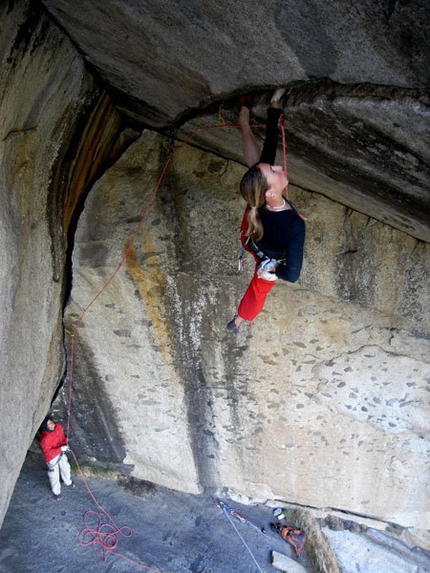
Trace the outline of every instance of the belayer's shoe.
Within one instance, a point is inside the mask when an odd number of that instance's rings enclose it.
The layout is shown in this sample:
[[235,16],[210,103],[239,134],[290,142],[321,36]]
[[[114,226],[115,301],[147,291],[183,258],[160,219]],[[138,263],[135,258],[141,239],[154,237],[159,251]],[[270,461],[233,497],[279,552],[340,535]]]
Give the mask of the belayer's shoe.
[[236,324],[235,321],[237,317],[237,315],[235,315],[231,321],[227,324],[227,330],[228,330],[233,333],[237,334],[240,332],[239,329]]

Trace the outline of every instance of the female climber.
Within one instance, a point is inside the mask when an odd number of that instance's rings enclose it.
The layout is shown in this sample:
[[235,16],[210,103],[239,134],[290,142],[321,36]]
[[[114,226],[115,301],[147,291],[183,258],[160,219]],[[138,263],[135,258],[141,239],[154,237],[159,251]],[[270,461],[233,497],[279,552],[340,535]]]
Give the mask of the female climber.
[[250,101],[242,97],[239,119],[242,135],[242,143],[245,160],[249,168],[241,180],[240,191],[247,204],[241,226],[241,241],[244,248],[254,256],[256,263],[253,277],[238,307],[237,313],[227,325],[227,330],[237,334],[243,320],[251,322],[263,309],[267,295],[273,287],[277,278],[293,283],[298,280],[302,266],[305,235],[305,222],[285,196],[288,183],[287,175],[281,166],[274,166],[278,142],[278,123],[282,112],[280,103],[284,90],[277,90],[274,94],[267,112],[266,132],[263,150],[260,156],[260,148],[249,123],[250,111]]

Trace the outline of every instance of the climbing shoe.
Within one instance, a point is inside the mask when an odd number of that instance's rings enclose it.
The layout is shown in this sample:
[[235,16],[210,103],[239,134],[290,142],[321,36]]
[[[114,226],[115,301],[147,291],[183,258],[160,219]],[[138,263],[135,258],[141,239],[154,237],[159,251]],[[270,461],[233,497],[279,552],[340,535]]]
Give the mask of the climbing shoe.
[[237,315],[235,315],[231,321],[227,324],[227,330],[228,330],[233,333],[237,334],[239,333],[239,329],[236,325],[235,321],[237,317]]

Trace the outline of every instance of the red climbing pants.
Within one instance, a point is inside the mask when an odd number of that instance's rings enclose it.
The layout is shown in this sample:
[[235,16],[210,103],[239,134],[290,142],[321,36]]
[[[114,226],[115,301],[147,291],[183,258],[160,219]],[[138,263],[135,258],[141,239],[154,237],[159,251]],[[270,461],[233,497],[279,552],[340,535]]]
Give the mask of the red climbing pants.
[[[252,321],[263,309],[267,295],[273,287],[276,281],[268,281],[257,277],[258,263],[255,269],[254,275],[238,307],[238,315],[242,318],[248,321]],[[259,259],[255,257],[257,262],[260,263]]]
[[[263,310],[267,295],[273,287],[276,281],[269,281],[258,278],[257,274],[258,266],[261,261],[246,245],[244,249],[253,256],[256,262],[256,265],[253,277],[238,307],[238,315],[245,320],[251,321]],[[244,213],[241,225],[241,240],[242,244],[245,242],[248,225],[247,218],[247,214],[249,210],[249,206],[247,206]]]

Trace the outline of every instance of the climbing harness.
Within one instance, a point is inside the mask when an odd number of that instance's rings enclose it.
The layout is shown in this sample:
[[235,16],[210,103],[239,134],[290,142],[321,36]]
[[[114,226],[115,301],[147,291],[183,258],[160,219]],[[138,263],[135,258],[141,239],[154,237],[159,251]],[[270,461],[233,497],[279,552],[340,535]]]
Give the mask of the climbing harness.
[[245,250],[249,251],[256,255],[260,262],[267,260],[276,260],[278,264],[284,263],[287,259],[284,257],[279,259],[275,259],[269,256],[262,251],[251,237],[246,237],[241,246],[239,257],[238,267],[239,273],[243,268],[243,262]]
[[[242,246],[245,250],[246,245],[250,251],[251,251],[262,261],[270,259],[274,259],[274,257],[271,257],[264,253],[256,243],[251,237],[247,237],[242,245]],[[282,263],[286,260],[285,257],[281,257],[283,258],[275,259],[278,263]]]
[[47,466],[47,470],[48,472],[52,472],[56,469],[55,468],[60,462],[65,453],[61,452],[62,453],[58,455],[58,460],[54,463],[52,463],[52,460],[46,464]]

